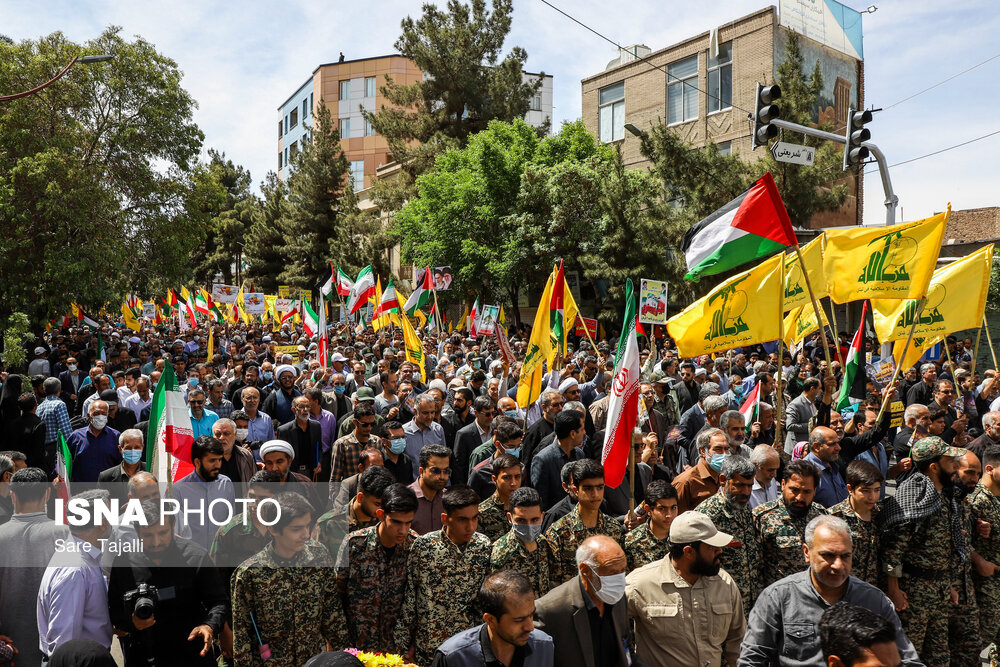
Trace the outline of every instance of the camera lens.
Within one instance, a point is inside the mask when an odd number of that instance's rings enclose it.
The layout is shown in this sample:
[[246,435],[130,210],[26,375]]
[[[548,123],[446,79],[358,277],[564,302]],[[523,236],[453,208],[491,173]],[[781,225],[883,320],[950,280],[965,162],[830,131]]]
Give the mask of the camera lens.
[[133,612],[137,619],[144,620],[148,619],[153,615],[154,609],[154,604],[152,600],[146,597],[142,597],[138,599],[137,598]]

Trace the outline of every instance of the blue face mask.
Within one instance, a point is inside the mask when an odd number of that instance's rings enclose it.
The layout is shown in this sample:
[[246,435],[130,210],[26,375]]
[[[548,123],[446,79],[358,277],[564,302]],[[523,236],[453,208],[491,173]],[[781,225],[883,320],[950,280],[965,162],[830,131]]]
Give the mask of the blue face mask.
[[198,386],[199,382],[199,378],[194,377],[187,379],[187,382],[190,387],[194,387]]
[[333,389],[336,395],[340,395],[344,394],[346,388],[345,385],[334,385]]
[[711,456],[709,466],[718,473],[720,471],[724,461],[729,457],[729,454],[715,454]]
[[128,450],[123,450],[122,455],[125,463],[132,465],[138,463],[141,459],[142,453],[142,449],[130,449]]
[[273,378],[273,372],[269,371],[265,371],[263,374],[264,379],[270,382]]
[[512,455],[515,457],[519,457],[519,455],[521,450],[520,446],[515,448],[505,448],[505,453]]
[[509,410],[504,412],[505,416],[516,419],[518,417],[518,413],[517,410]]
[[406,442],[405,438],[395,438],[390,441],[390,449],[392,453],[396,454],[400,454],[404,452],[406,448]]

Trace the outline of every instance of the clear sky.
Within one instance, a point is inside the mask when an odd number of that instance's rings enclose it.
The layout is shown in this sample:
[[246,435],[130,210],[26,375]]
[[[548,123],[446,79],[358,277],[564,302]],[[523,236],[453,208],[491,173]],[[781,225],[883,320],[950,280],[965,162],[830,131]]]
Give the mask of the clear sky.
[[[97,36],[107,25],[121,25],[126,36],[140,35],[180,64],[184,84],[200,105],[194,118],[206,135],[205,147],[218,149],[249,169],[256,184],[276,165],[276,107],[295,91],[319,63],[335,61],[340,51],[349,59],[392,53],[402,17],[420,13],[417,0],[370,0],[366,2],[299,0],[219,2],[212,0],[174,0],[167,2],[0,0],[0,31],[15,39],[34,38],[60,30],[77,42]],[[864,16],[865,84],[867,106],[882,108],[1000,53],[1000,7],[992,0],[850,0],[847,4],[861,11],[873,1],[879,11]],[[999,59],[877,115],[870,127],[874,138],[892,165],[998,130]],[[602,70],[616,54],[614,47],[535,0],[515,0],[513,28],[507,46],[520,45],[529,53],[527,69],[554,75],[555,124],[580,117],[581,110],[580,79]],[[724,0],[716,2],[669,3],[658,0],[551,0],[555,4],[623,45],[643,43],[656,50],[767,6],[765,0]],[[896,167],[890,171],[905,219],[917,219],[941,210],[950,200],[954,210],[997,205],[1000,134],[943,154]],[[866,171],[865,223],[878,224],[884,220],[881,185],[875,168]]]

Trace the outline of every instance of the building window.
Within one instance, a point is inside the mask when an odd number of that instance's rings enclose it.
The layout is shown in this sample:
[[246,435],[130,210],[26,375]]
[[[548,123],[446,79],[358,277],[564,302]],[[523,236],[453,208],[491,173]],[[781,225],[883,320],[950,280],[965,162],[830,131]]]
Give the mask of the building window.
[[342,80],[339,87],[340,91],[339,98],[342,100],[348,99],[350,96],[350,80]]
[[296,127],[298,123],[298,108],[291,110],[290,119],[290,128]]
[[732,42],[728,42],[719,45],[719,53],[717,58],[708,57],[708,109],[709,113],[715,112],[731,108],[732,104]]
[[375,136],[376,133],[370,120],[365,119],[365,127],[364,136]]
[[732,154],[732,141],[724,141],[716,144],[717,150],[720,155],[727,156]]
[[279,120],[278,125],[278,134],[279,140],[283,135],[284,134],[283,127],[283,120]]
[[669,65],[668,64],[667,89],[668,125],[697,119],[699,113],[698,88],[698,56],[695,55]]
[[284,118],[284,130],[286,134],[289,130],[289,126],[288,117],[287,114]]
[[309,114],[308,102],[304,99],[302,102],[302,116],[303,120],[307,118]]
[[620,82],[599,90],[599,115],[600,141],[607,143],[624,139],[624,125],[625,107],[624,82]]
[[535,94],[532,99],[531,103],[530,110],[535,111],[542,111],[542,98],[541,94]]
[[365,97],[376,97],[376,77],[365,77]]
[[279,151],[278,156],[278,168],[279,172],[282,169],[283,165],[283,156],[282,152]]
[[287,146],[284,150],[284,151],[285,164],[288,165],[289,163],[288,154],[288,150]]
[[357,191],[364,188],[364,160],[350,161],[350,175],[352,190]]
[[298,152],[298,141],[294,141],[290,144],[289,151],[289,155],[290,159],[294,159]]
[[340,118],[340,136],[343,140],[350,137],[350,118]]

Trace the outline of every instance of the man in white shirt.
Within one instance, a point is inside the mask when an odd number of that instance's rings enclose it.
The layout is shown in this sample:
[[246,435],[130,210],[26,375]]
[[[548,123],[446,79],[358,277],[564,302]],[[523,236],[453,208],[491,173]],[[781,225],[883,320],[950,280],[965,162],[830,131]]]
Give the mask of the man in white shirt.
[[756,466],[756,472],[750,498],[749,505],[751,509],[761,504],[777,498],[778,494],[778,486],[776,478],[780,463],[780,458],[778,453],[771,445],[761,444],[755,447],[751,454],[751,462]]
[[137,421],[143,421],[141,414],[143,409],[151,405],[152,399],[152,395],[150,391],[150,380],[145,376],[141,376],[136,382],[135,389],[124,401],[120,401],[120,409],[131,409],[136,416]]
[[37,596],[36,613],[39,636],[39,649],[47,660],[57,647],[73,639],[89,639],[97,642],[106,648],[110,648],[113,634],[108,605],[107,585],[101,567],[102,547],[101,540],[110,537],[110,525],[102,521],[93,510],[95,503],[108,503],[110,496],[106,490],[91,489],[75,494],[74,500],[85,502],[89,515],[98,519],[81,526],[70,526],[71,539],[56,540],[55,552],[49,562],[42,579]]

